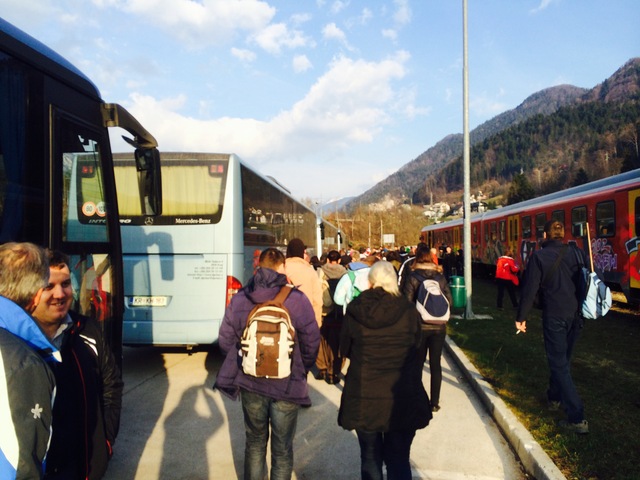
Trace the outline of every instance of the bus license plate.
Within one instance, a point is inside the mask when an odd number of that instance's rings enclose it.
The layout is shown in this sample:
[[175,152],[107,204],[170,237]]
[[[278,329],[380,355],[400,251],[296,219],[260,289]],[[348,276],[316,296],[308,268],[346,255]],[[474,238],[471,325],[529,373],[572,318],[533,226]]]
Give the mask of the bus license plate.
[[163,307],[168,305],[168,297],[164,296],[134,296],[130,298],[129,307]]

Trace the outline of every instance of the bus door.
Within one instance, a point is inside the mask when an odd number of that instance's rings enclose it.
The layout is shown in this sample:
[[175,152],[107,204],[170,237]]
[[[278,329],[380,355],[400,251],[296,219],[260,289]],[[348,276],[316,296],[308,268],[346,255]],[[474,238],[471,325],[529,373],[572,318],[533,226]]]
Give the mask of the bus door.
[[[630,289],[640,289],[640,202],[640,189],[636,189],[629,191],[629,227],[628,238],[626,241],[626,250],[629,256],[629,269]],[[632,297],[637,296],[632,294]]]
[[507,246],[511,249],[513,253],[515,259],[516,254],[519,250],[519,242],[520,222],[520,218],[518,214],[507,216]]

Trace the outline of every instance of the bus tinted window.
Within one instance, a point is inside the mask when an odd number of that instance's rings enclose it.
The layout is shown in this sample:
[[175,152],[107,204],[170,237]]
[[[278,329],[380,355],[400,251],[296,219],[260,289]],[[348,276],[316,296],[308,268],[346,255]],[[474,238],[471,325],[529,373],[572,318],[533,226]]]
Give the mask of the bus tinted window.
[[[222,215],[228,164],[227,160],[204,160],[196,158],[188,158],[188,154],[176,154],[185,157],[177,159],[169,154],[163,154],[161,158],[162,168],[162,215],[153,221],[157,224],[173,224],[218,223]],[[115,168],[118,202],[121,217],[142,217],[142,213],[136,168],[131,156],[125,157],[117,153]]]
[[61,118],[58,124],[60,142],[58,148],[62,164],[62,223],[63,241],[73,242],[77,241],[108,242],[109,238],[106,216],[108,212],[105,197],[105,188],[100,151],[99,135],[69,120]]
[[[314,239],[316,230],[316,218],[314,213],[310,210],[303,208],[300,204],[246,167],[241,165],[243,209],[244,239],[247,244],[253,245],[272,244],[284,246],[293,238]],[[312,244],[308,244],[308,251],[311,255],[316,254]]]
[[612,201],[598,203],[596,206],[596,234],[599,236],[614,236],[616,227],[615,224],[615,203]]

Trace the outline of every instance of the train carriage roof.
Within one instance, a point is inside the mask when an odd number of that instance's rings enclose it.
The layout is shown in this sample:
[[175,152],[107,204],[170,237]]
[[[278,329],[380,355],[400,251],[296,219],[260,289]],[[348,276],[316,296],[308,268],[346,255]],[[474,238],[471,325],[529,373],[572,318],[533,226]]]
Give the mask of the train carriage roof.
[[[489,220],[493,218],[516,214],[533,207],[539,207],[601,192],[605,190],[613,188],[615,189],[625,187],[636,183],[640,184],[640,169],[630,171],[598,180],[521,202],[481,213],[473,214],[471,219]],[[462,224],[464,219],[460,218],[437,224],[429,225],[423,228],[422,231],[434,230],[445,227],[452,227]]]

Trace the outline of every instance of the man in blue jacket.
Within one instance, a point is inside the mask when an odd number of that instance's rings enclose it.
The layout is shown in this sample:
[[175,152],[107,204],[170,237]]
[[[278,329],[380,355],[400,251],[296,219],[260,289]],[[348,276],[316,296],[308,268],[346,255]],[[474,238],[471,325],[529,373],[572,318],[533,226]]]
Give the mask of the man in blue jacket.
[[55,394],[55,382],[53,374],[45,362],[60,362],[59,352],[48,340],[27,312],[32,313],[38,305],[43,289],[47,283],[49,275],[48,263],[44,251],[32,243],[8,243],[0,246],[0,479],[41,479],[44,473],[44,463],[51,435],[52,411]]
[[285,256],[276,248],[268,248],[261,253],[257,272],[249,281],[232,299],[226,311],[219,333],[219,347],[226,356],[213,387],[235,400],[241,395],[246,433],[244,479],[266,479],[266,452],[267,442],[271,437],[271,479],[290,479],[293,471],[293,439],[295,434],[299,407],[311,405],[307,383],[307,373],[315,363],[320,339],[320,335],[313,308],[305,295],[297,289],[292,289],[284,303],[290,315],[295,332],[295,345],[293,351],[291,374],[285,378],[269,378],[249,376],[243,372],[239,352],[240,341],[250,312],[256,305],[273,299],[287,282],[284,272]]
[[581,265],[587,264],[582,250],[563,244],[564,234],[564,225],[555,219],[546,223],[544,227],[545,240],[541,249],[534,252],[526,267],[516,324],[517,332],[526,332],[526,318],[534,303],[536,293],[540,290],[542,297],[542,315],[544,342],[550,373],[549,387],[547,393],[549,405],[555,408],[563,406],[567,415],[567,421],[561,421],[560,425],[573,432],[586,435],[589,431],[588,424],[584,417],[584,407],[571,377],[570,364],[573,349],[583,325],[583,320],[579,312],[578,289],[578,278]]

